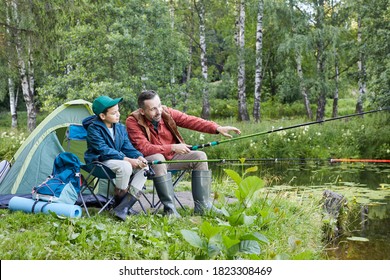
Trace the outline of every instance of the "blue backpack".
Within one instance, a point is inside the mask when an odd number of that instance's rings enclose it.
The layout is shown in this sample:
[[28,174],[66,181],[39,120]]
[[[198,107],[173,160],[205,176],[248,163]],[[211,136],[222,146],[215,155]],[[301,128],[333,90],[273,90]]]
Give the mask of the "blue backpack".
[[80,168],[82,164],[79,159],[75,154],[68,152],[62,152],[55,157],[52,174],[43,182],[39,185],[32,188],[32,196],[34,200],[42,200],[50,202],[57,202],[69,204],[75,204],[78,198],[82,183],[81,180]]

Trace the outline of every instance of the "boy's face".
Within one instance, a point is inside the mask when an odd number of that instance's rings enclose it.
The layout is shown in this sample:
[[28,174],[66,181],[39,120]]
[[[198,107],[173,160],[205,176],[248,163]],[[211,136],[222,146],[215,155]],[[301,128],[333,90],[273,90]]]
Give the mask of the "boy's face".
[[106,113],[101,113],[99,116],[103,122],[108,126],[106,127],[112,127],[112,124],[117,123],[119,122],[120,118],[119,106],[118,105],[114,105],[114,106],[107,109]]
[[144,108],[141,108],[141,114],[145,116],[149,121],[154,121],[158,122],[161,120],[162,108],[161,102],[159,96],[155,96],[153,99],[147,100],[144,101]]

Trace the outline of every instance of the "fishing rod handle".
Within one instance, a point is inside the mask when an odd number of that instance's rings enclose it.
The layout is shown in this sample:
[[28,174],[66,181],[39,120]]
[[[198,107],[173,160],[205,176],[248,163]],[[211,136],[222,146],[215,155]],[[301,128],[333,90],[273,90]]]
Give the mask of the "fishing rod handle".
[[197,150],[205,147],[214,146],[218,145],[219,143],[218,141],[215,141],[211,142],[203,144],[197,145],[193,145],[191,148],[190,146],[190,150]]

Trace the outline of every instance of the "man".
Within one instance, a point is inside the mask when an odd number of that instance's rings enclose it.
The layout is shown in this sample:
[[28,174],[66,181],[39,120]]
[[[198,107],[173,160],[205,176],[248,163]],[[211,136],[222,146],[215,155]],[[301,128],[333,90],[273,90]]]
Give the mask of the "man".
[[[178,130],[178,127],[185,128],[205,133],[216,134],[221,134],[227,137],[233,137],[229,134],[230,130],[240,135],[240,130],[231,126],[220,126],[214,122],[205,120],[197,117],[188,115],[179,111],[162,105],[158,95],[155,91],[150,90],[141,92],[138,98],[138,103],[139,109],[130,114],[126,121],[126,126],[129,137],[135,148],[139,150],[145,157],[149,161],[157,160],[161,161],[172,160],[207,160],[207,155],[202,151],[193,151],[190,149],[191,145],[187,145]],[[172,179],[168,170],[181,170],[192,169],[192,193],[195,205],[194,210],[195,214],[203,214],[205,210],[209,210],[219,213],[222,211],[213,206],[209,200],[211,189],[211,171],[209,171],[207,162],[186,162],[184,163],[160,164],[153,166],[155,174],[153,179],[155,188],[160,199],[164,206],[164,211],[179,218],[180,216],[175,207]]]
[[125,221],[128,213],[137,200],[128,192],[128,187],[131,176],[135,169],[141,169],[147,167],[147,161],[139,151],[134,148],[129,139],[124,125],[120,123],[120,116],[118,103],[122,101],[122,98],[113,99],[108,96],[100,96],[93,101],[92,108],[95,115],[87,118],[83,120],[83,125],[87,132],[87,150],[84,155],[85,161],[88,164],[97,160],[102,162],[115,172],[116,176],[115,189],[115,202],[116,206],[114,209],[115,216],[120,220]]

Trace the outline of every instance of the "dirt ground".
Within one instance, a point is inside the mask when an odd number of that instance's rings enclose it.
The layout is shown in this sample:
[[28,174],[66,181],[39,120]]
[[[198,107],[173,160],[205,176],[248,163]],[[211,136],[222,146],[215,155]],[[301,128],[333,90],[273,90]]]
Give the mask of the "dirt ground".
[[[141,196],[140,199],[141,205],[140,203],[136,203],[133,207],[134,210],[138,211],[142,211],[141,204],[147,212],[149,210],[154,212],[155,208],[151,206],[153,205],[151,204],[157,204],[159,200],[159,199],[156,193],[154,196],[154,200],[153,198],[153,194],[151,193],[146,193],[145,196]],[[179,200],[182,205],[188,209],[192,209],[194,204],[191,192],[187,191],[185,192],[176,192],[177,199]],[[176,200],[176,207],[179,208],[180,206],[178,202]],[[162,207],[158,210],[162,210],[163,207]]]
[[[138,211],[142,211],[141,204],[144,208],[146,212],[150,211],[151,212],[155,211],[157,209],[152,207],[152,205],[158,203],[159,199],[156,193],[154,196],[154,201],[153,198],[153,193],[146,193],[145,196],[141,196],[140,201],[141,203],[136,203],[133,207],[134,210]],[[177,198],[186,210],[190,211],[194,208],[194,204],[191,191],[183,191],[181,192],[175,192],[175,194]],[[232,203],[236,200],[232,198],[228,200],[228,203]],[[180,204],[176,200],[176,205],[177,209],[180,209]],[[162,211],[163,207],[159,207],[158,211]]]

